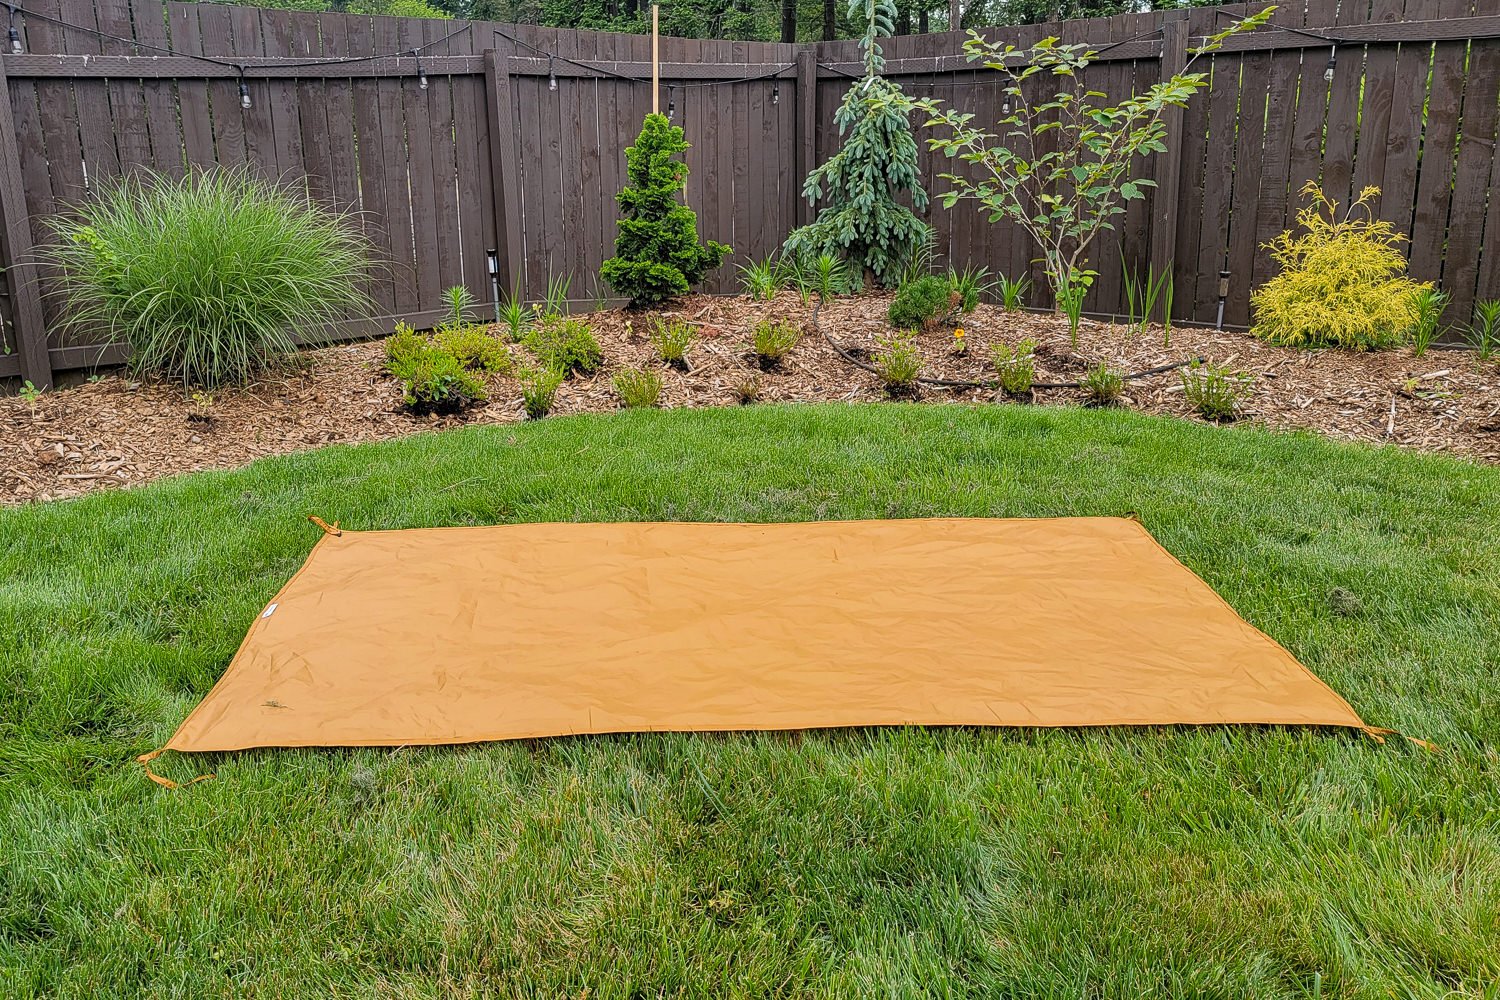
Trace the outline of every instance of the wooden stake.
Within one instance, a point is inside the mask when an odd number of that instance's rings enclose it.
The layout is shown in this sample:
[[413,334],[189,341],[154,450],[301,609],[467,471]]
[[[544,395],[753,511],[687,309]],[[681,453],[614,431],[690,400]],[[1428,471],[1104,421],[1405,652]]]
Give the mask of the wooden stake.
[[653,3],[652,8],[652,114],[659,114],[660,81],[659,74],[659,4]]

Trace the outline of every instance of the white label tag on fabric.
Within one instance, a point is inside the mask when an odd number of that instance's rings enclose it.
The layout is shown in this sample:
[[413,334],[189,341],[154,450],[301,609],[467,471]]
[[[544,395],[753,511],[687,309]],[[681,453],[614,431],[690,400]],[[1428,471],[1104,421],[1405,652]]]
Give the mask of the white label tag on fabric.
[[279,605],[278,603],[272,603],[266,608],[261,617],[262,618],[269,618],[275,611]]

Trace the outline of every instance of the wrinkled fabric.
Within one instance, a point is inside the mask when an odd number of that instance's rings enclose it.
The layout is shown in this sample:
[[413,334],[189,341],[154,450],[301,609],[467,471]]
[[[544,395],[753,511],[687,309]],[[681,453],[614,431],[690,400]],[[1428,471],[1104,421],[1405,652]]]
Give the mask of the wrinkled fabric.
[[257,618],[221,681],[180,726],[167,747],[186,752],[264,747],[445,744],[573,734],[641,731],[768,730],[877,725],[1068,726],[1246,723],[1364,727],[1350,706],[1277,643],[1252,627],[1130,518],[896,520],[784,524],[556,523],[326,534],[299,571]]

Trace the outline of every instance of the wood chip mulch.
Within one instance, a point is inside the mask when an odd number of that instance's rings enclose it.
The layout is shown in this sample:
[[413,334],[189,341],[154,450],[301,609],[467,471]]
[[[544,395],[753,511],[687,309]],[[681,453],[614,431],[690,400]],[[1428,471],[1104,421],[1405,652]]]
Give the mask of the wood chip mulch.
[[[0,397],[0,504],[65,498],[198,470],[239,466],[259,458],[339,442],[374,441],[450,426],[521,421],[520,391],[512,378],[494,379],[489,404],[456,416],[415,416],[402,411],[398,386],[382,371],[382,342],[337,345],[303,354],[298,364],[244,389],[221,391],[206,407],[187,398],[179,384],[144,382],[122,373],[107,373],[86,384],[43,394],[32,403],[20,397]],[[1241,421],[1279,428],[1307,428],[1335,438],[1380,442],[1500,464],[1500,362],[1479,360],[1472,351],[1434,350],[1419,359],[1408,350],[1364,353],[1275,348],[1243,333],[1175,327],[1166,346],[1160,326],[1137,333],[1123,326],[1084,321],[1077,351],[1071,349],[1064,320],[1049,315],[1010,313],[985,304],[963,321],[967,354],[954,356],[951,327],[924,333],[917,339],[930,377],[984,380],[991,344],[1031,337],[1038,342],[1038,382],[1070,382],[1101,361],[1135,372],[1197,356],[1256,376]],[[659,313],[601,312],[590,318],[608,360],[601,374],[563,384],[553,413],[608,411],[619,407],[609,376],[621,366],[657,365],[663,374],[662,406],[736,405],[734,387],[755,377],[761,401],[875,401],[884,397],[878,377],[847,364],[813,330],[810,311],[794,293],[783,293],[771,302],[694,295]],[[875,350],[877,337],[889,331],[885,294],[840,299],[821,311],[820,326],[854,353]],[[778,372],[761,372],[749,351],[750,329],[761,318],[790,320],[808,331]],[[695,323],[700,335],[689,353],[690,371],[679,372],[657,362],[646,335],[656,314]],[[1175,372],[1127,383],[1122,406],[1194,419]],[[919,398],[932,402],[990,402],[993,391],[923,388]],[[1038,392],[1040,405],[1077,405],[1085,399],[1077,389]]]

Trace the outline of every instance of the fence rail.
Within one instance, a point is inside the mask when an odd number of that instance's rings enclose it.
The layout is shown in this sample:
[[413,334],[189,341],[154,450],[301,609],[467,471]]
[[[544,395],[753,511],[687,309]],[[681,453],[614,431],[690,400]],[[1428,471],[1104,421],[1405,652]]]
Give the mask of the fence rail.
[[[398,319],[430,324],[442,311],[441,289],[460,283],[488,302],[492,258],[504,290],[538,298],[552,277],[569,276],[577,299],[601,296],[597,266],[611,253],[624,155],[650,105],[649,38],[474,21],[435,21],[141,0],[25,0],[16,14],[24,51],[0,59],[0,318],[0,378],[20,376],[44,387],[56,373],[124,360],[123,348],[61,334],[51,275],[30,261],[50,219],[112,179],[145,166],[176,177],[194,167],[240,166],[306,189],[312,197],[355,216],[390,266],[370,282],[377,315],[340,326],[342,336],[383,332]],[[1377,211],[1409,235],[1412,272],[1452,293],[1451,320],[1465,317],[1477,297],[1500,297],[1500,0],[1294,0],[1277,11],[1272,25],[1196,62],[1210,82],[1185,110],[1168,116],[1169,152],[1142,165],[1159,186],[1098,243],[1091,264],[1100,274],[1086,307],[1100,314],[1123,310],[1123,268],[1171,267],[1178,321],[1214,321],[1221,271],[1229,274],[1226,323],[1248,324],[1250,290],[1272,274],[1261,245],[1292,223],[1302,182],[1314,179],[1341,202],[1369,183],[1382,188]],[[772,254],[790,229],[811,217],[799,189],[807,172],[839,147],[833,115],[861,65],[856,43],[773,44],[664,38],[661,97],[692,145],[687,195],[705,237],[732,244],[735,255],[706,285],[711,292],[735,288],[735,265]],[[1049,34],[1102,49],[1086,81],[1115,98],[1143,89],[1183,67],[1193,43],[1259,6],[1235,5],[988,30],[987,36],[1025,46]],[[999,75],[963,61],[960,34],[903,36],[886,42],[887,72],[913,94],[939,98],[994,122],[1003,100]],[[929,206],[941,250],[955,266],[978,264],[1043,285],[1033,246],[1012,224],[991,224],[963,203],[952,212]],[[922,152],[928,192],[940,195],[955,164]]]

